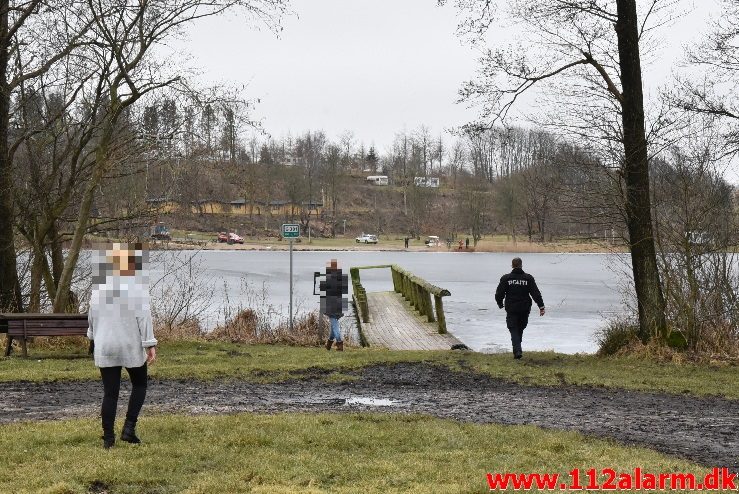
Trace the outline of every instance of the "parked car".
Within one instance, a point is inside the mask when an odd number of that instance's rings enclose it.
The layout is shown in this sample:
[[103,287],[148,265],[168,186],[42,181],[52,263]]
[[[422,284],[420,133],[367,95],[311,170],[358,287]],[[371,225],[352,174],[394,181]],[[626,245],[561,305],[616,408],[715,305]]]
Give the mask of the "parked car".
[[244,244],[244,238],[232,232],[226,233],[228,232],[221,232],[218,234],[217,241],[219,243],[226,243],[231,244],[235,243]]
[[378,239],[376,235],[374,235],[362,233],[363,234],[358,237],[356,237],[356,243],[361,243],[370,244],[368,243],[376,244],[378,243]]
[[168,241],[172,239],[169,231],[164,224],[158,224],[154,226],[153,225],[150,236],[152,240],[164,240]]
[[440,237],[436,236],[428,236],[426,242],[425,240],[425,244],[429,247],[436,247],[441,245]]

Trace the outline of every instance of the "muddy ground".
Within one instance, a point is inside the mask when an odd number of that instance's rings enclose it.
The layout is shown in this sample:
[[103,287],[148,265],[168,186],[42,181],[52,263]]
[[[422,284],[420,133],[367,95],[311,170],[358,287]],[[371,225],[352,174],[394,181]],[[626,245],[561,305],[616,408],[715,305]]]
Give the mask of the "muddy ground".
[[[144,412],[152,410],[208,414],[243,412],[335,412],[372,411],[394,413],[419,413],[467,422],[510,424],[531,424],[551,429],[574,430],[590,435],[614,439],[622,443],[641,445],[708,466],[728,467],[739,472],[739,401],[732,400],[572,386],[550,387],[534,387],[518,385],[472,372],[457,372],[441,367],[420,363],[371,366],[354,372],[356,380],[338,383],[326,383],[327,371],[313,370],[302,374],[289,381],[272,384],[258,384],[233,380],[209,382],[197,381],[151,380]],[[0,384],[0,423],[15,421],[61,419],[72,417],[96,417],[103,389],[100,382],[77,382],[29,383],[13,382]],[[128,395],[128,382],[122,387],[121,414]],[[392,405],[385,402],[373,403],[365,398],[392,400]]]

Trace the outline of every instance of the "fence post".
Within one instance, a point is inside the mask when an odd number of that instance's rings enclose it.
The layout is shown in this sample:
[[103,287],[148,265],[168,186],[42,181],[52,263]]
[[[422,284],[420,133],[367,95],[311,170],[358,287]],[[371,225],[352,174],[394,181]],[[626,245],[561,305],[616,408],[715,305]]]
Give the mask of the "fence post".
[[[402,296],[409,304],[411,309],[416,311],[430,322],[437,322],[439,334],[447,333],[446,322],[443,307],[442,297],[451,295],[449,291],[435,286],[405,270],[396,264],[391,265],[356,267],[350,268],[352,282],[358,307],[358,319],[364,322],[369,322],[369,308],[366,290],[361,284],[359,270],[374,268],[390,268],[392,277],[394,291]],[[432,301],[432,294],[435,299]]]
[[360,290],[360,306],[362,321],[366,323],[369,322],[368,307],[368,303],[365,289],[362,287]]
[[435,304],[436,314],[438,322],[439,332],[441,334],[447,333],[447,329],[443,307],[442,297],[438,295],[435,295]]
[[394,291],[397,293],[401,293],[401,285],[399,277],[399,273],[396,270],[395,266],[391,266],[391,272],[393,283]]
[[431,300],[431,295],[429,291],[424,289],[424,300],[426,307],[426,314],[429,322],[435,322],[436,320],[434,316],[432,303]]

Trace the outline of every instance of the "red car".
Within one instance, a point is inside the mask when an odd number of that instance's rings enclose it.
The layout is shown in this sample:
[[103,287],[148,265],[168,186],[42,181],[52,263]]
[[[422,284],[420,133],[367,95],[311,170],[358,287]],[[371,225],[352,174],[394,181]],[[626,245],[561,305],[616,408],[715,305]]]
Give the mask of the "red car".
[[244,244],[244,238],[234,233],[229,233],[229,237],[228,242],[231,243],[235,243]]
[[217,242],[222,243],[226,243],[231,244],[235,243],[244,244],[244,238],[234,233],[219,232],[217,239]]

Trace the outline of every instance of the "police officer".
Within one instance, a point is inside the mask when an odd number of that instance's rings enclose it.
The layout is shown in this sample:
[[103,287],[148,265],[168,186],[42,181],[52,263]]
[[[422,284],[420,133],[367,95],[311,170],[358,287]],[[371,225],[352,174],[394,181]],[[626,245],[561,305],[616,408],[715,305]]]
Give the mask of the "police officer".
[[495,298],[499,308],[503,309],[505,302],[506,322],[511,335],[514,357],[516,359],[522,359],[522,351],[521,344],[523,331],[527,326],[533,300],[539,308],[540,316],[545,315],[545,308],[541,293],[538,288],[533,276],[523,271],[521,259],[517,257],[512,260],[512,272],[502,276],[496,291]]

